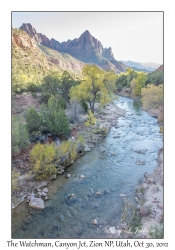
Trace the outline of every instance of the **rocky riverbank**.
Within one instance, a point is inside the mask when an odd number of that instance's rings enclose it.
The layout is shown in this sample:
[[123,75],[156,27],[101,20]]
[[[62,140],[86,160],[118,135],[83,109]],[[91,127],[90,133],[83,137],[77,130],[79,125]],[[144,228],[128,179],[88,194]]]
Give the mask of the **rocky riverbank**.
[[158,164],[154,170],[155,171],[151,174],[144,173],[144,178],[141,185],[136,189],[136,200],[138,204],[137,209],[141,217],[141,220],[142,228],[139,233],[142,237],[147,238],[153,237],[154,238],[158,238],[163,237],[163,210],[164,212],[163,203],[163,191],[164,187],[163,162],[163,148],[160,148],[158,154],[158,158],[157,160]]
[[[38,209],[44,209],[44,200],[49,199],[48,194],[48,184],[56,179],[65,172],[65,167],[69,167],[64,164],[60,165],[56,174],[52,176],[47,180],[43,182],[36,181],[34,175],[32,171],[32,167],[30,164],[29,157],[30,149],[22,152],[19,156],[12,160],[12,166],[18,171],[19,176],[17,180],[18,187],[16,191],[12,196],[12,209],[14,210],[20,204],[24,202],[28,202],[30,207]],[[85,143],[80,155],[78,153],[78,157],[91,150],[95,146],[97,142],[101,140],[107,135],[110,130],[112,126],[117,126],[117,118],[125,115],[126,111],[117,107],[117,106],[111,103],[105,107],[106,108],[101,109],[99,104],[96,104],[95,111],[96,109],[95,116],[97,119],[96,126],[94,126],[94,130],[93,137],[92,136],[90,128],[84,126],[84,122],[87,118],[87,115],[82,115],[80,123],[72,125],[72,128],[70,140],[76,140],[79,134],[83,135],[85,139]],[[72,160],[71,164],[75,163]]]

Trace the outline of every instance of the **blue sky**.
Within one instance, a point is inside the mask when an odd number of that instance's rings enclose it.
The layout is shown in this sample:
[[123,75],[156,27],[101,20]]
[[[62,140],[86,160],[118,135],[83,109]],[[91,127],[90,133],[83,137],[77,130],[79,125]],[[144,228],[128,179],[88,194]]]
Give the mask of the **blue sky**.
[[89,30],[92,35],[100,41],[104,47],[111,47],[115,57],[118,60],[130,60],[138,62],[152,62],[162,64],[163,62],[163,12],[12,12],[12,26],[15,28],[19,28],[24,23],[31,23],[38,33],[44,33],[49,39],[54,38],[60,42],[70,39],[78,38],[85,30]]

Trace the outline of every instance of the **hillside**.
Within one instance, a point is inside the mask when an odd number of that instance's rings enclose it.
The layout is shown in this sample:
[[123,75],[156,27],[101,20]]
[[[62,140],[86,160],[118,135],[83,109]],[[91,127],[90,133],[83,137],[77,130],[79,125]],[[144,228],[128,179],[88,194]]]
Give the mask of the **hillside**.
[[55,71],[60,72],[60,74],[65,70],[67,70],[73,74],[76,79],[76,75],[80,73],[84,64],[84,63],[78,60],[67,54],[63,53],[63,54],[42,45],[37,44],[35,40],[30,37],[27,33],[20,29],[20,30],[16,29],[12,29],[12,83],[14,88],[16,89],[23,85],[23,89],[29,84],[33,83],[37,85],[41,83],[42,78],[50,72]]
[[147,79],[147,84],[150,83],[152,83],[156,85],[163,84],[164,82],[164,69],[162,64],[159,68],[152,72],[148,74]]
[[77,38],[70,40],[61,43],[53,38],[50,40],[44,35],[40,33],[37,33],[35,29],[32,25],[28,23],[29,24],[24,24],[23,23],[20,29],[24,30],[27,34],[35,40],[37,44],[40,44],[59,52],[63,53],[67,53],[77,59],[83,61],[81,62],[95,64],[106,70],[114,70],[116,73],[125,72],[128,67],[123,63],[119,61],[117,61],[114,57],[111,47],[107,48],[103,48],[103,46],[100,41],[99,41],[94,37],[92,36],[88,30],[87,30]]

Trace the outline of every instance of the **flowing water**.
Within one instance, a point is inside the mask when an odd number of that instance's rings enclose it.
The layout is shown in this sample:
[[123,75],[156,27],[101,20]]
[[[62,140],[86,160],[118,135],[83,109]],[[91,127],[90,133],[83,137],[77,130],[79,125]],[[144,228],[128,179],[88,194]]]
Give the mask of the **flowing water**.
[[[141,104],[137,101],[124,97],[120,97],[116,103],[119,107],[126,110],[126,116],[118,119],[117,128],[112,128],[106,139],[97,145],[92,151],[87,153],[72,166],[68,168],[65,173],[56,180],[49,184],[49,196],[50,200],[45,201],[45,210],[34,210],[28,207],[27,202],[18,207],[12,217],[12,238],[106,238],[110,236],[102,229],[110,226],[117,226],[121,219],[124,201],[120,194],[125,194],[130,197],[134,197],[134,189],[143,178],[145,172],[151,173],[157,165],[157,153],[159,148],[162,147],[162,139],[156,119],[150,116],[141,109]],[[74,194],[77,199],[70,201],[67,198],[70,194]],[[97,219],[98,226],[92,224],[93,219]],[[70,179],[65,178],[68,173],[72,174]],[[101,152],[100,147],[107,149],[105,152]],[[135,163],[141,162],[146,165],[139,165]],[[137,150],[141,150],[142,153],[138,153]],[[84,174],[84,178],[79,177]]]

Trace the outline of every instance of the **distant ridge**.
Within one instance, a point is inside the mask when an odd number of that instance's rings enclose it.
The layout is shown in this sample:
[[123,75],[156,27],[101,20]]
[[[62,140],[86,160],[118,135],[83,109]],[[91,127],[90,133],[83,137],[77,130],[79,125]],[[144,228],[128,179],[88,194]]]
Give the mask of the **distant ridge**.
[[114,70],[116,73],[125,72],[128,67],[123,62],[119,61],[117,61],[114,57],[111,47],[107,48],[103,48],[103,46],[100,41],[99,41],[94,37],[92,36],[88,30],[81,34],[79,38],[76,38],[72,40],[68,40],[67,42],[61,42],[61,43],[53,38],[49,40],[46,36],[40,33],[37,33],[35,28],[29,23],[25,24],[23,23],[21,27],[20,28],[33,38],[37,43],[48,47],[62,53],[67,53],[74,57],[75,58],[85,63],[88,63],[95,64],[106,70]]
[[150,62],[150,63],[134,62],[129,60],[127,61],[121,61],[129,67],[133,68],[133,69],[135,68],[140,69],[144,71],[145,70],[147,70],[147,72],[152,72],[156,70],[160,65],[160,64]]

